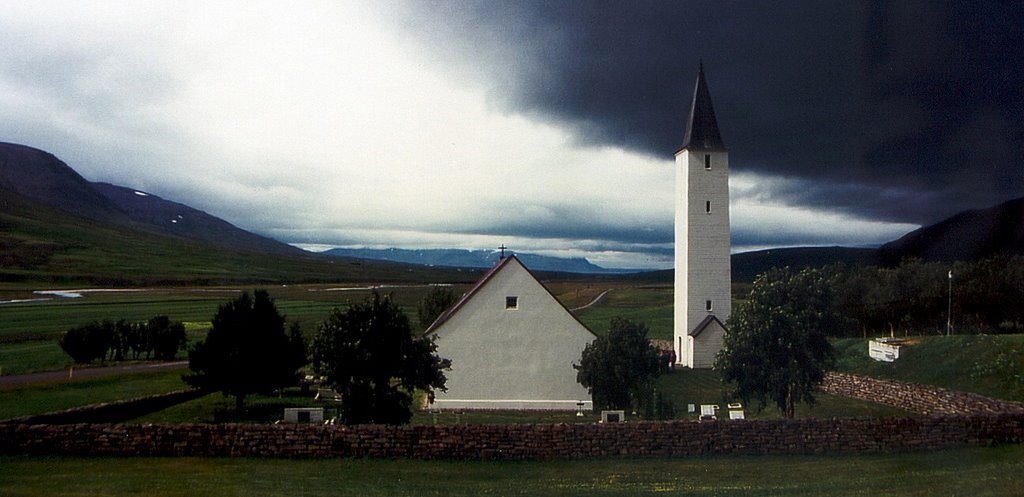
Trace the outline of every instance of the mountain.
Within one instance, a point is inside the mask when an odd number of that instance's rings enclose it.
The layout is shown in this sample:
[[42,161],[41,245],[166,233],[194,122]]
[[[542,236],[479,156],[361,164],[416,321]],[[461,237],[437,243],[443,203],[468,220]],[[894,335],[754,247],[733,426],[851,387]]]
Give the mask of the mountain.
[[89,182],[67,165],[52,154],[23,145],[0,143],[0,188],[4,189],[53,208],[94,220],[210,244],[224,248],[261,253],[298,255],[301,249],[249,232],[202,211],[137,190],[104,183]]
[[[498,262],[500,255],[498,251],[492,250],[437,249],[412,250],[394,248],[382,249],[362,249],[336,248],[322,253],[326,255],[390,261],[430,266],[474,268],[491,268]],[[563,258],[524,253],[516,253],[517,258],[532,271],[551,272],[564,272],[594,274],[600,273],[623,272],[603,268],[593,264],[584,258]]]
[[771,249],[733,254],[731,258],[732,268],[732,281],[737,282],[752,282],[757,275],[773,267],[789,267],[794,270],[798,270],[809,267],[821,267],[835,263],[843,263],[854,266],[872,264],[876,263],[877,249],[867,248],[825,247],[797,247]]
[[732,258],[733,281],[750,282],[758,274],[772,267],[788,266],[792,268],[819,267],[837,262],[853,265],[878,264],[893,266],[908,258],[916,258],[932,262],[973,261],[1001,254],[1024,254],[1024,198],[1018,198],[989,208],[965,211],[937,223],[917,229],[876,249],[864,249],[837,247],[809,247],[774,249],[735,254]]
[[207,243],[78,216],[31,199],[0,186],[0,283],[11,282],[30,286],[87,286],[118,287],[130,286],[267,284],[294,283],[409,283],[470,282],[479,277],[479,271],[451,270],[386,262],[327,257],[302,251],[294,255],[271,254],[237,250]]
[[0,282],[16,282],[32,286],[130,286],[368,282],[403,283],[472,282],[479,276],[478,271],[433,268],[396,263],[320,256],[245,231],[204,212],[138,190],[88,181],[51,154],[23,145],[0,143]]
[[964,211],[938,223],[917,229],[894,241],[884,244],[879,250],[880,260],[886,264],[896,264],[909,256],[927,261],[939,261],[944,262],[976,260],[1000,254],[1024,254],[1024,198],[1011,200],[990,208]]

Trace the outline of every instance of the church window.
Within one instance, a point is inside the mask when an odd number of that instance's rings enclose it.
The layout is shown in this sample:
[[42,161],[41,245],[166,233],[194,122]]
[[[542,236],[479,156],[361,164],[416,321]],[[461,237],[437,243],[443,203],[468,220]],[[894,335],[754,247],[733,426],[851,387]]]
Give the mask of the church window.
[[506,296],[506,302],[505,309],[518,309],[518,296]]
[[706,170],[711,170],[711,155],[709,154],[705,154],[704,157],[704,165]]
[[710,214],[711,212],[711,203],[710,201],[706,201],[705,203],[705,207],[706,213]]
[[711,312],[713,309],[713,307],[712,300],[706,300],[705,304],[705,308],[707,312]]

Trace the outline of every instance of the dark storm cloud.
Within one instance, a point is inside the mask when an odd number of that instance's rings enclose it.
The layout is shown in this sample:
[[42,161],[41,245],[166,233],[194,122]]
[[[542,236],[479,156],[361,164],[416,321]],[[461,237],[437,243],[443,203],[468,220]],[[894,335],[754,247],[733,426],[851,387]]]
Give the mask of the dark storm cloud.
[[1024,192],[1024,2],[772,2],[700,0],[687,2],[524,1],[450,5],[416,3],[405,23],[410,31],[435,44],[442,56],[460,60],[466,71],[477,71],[490,83],[490,97],[496,106],[569,125],[581,143],[614,145],[669,159],[681,141],[698,62],[703,58],[718,117],[734,169],[799,179],[800,191],[776,192],[776,196],[802,205],[831,209],[879,220],[930,223],[965,208],[988,206]]

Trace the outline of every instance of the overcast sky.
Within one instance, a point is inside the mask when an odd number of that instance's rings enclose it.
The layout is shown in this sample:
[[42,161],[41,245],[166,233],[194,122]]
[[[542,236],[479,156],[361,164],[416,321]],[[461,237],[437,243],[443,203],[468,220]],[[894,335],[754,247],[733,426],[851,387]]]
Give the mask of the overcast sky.
[[493,248],[502,243],[517,251],[586,257],[605,267],[671,267],[674,204],[673,155],[681,142],[699,62],[703,62],[723,137],[730,150],[733,249],[811,245],[874,246],[968,208],[987,207],[1024,194],[1024,2],[846,1],[467,1],[188,2],[0,1],[0,139],[51,151],[88,179],[132,187],[199,208],[249,230],[302,246]]

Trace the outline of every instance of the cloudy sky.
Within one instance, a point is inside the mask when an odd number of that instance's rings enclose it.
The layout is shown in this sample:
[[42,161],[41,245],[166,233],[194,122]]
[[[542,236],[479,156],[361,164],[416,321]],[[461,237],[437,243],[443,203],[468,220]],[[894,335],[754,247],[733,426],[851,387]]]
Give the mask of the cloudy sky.
[[796,245],[876,245],[965,209],[987,207],[1024,193],[1024,3],[910,1],[776,2],[715,0],[617,1],[301,1],[297,2],[119,1],[0,1],[0,140],[29,145],[54,153],[88,179],[133,187],[205,210],[241,227],[301,246],[492,248],[504,243],[517,251],[586,257],[606,267],[671,267],[674,155],[681,141],[699,62],[703,61],[723,136],[730,149],[733,250]]

